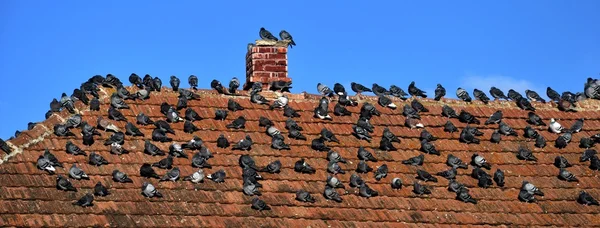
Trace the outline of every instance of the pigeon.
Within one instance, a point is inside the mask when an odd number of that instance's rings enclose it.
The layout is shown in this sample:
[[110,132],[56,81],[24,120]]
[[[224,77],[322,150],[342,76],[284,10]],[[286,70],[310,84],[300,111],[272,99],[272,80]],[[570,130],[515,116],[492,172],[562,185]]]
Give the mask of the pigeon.
[[207,159],[206,157],[202,156],[202,154],[198,152],[199,153],[195,153],[192,157],[192,161],[191,162],[193,167],[198,168],[212,168],[212,165],[208,164]]
[[570,172],[564,168],[560,168],[559,171],[558,178],[562,180],[564,180],[570,182],[578,182],[579,180]]
[[55,125],[54,126],[54,134],[58,136],[65,137],[75,136],[75,134],[71,132],[69,128],[65,125],[61,124],[57,124]]
[[383,178],[387,177],[388,171],[388,166],[385,164],[383,164],[377,168],[374,174],[375,179],[378,181],[379,181]]
[[491,165],[488,163],[484,157],[476,153],[472,155],[471,160],[471,165],[478,167],[481,167],[489,170],[491,169]]
[[267,30],[263,27],[261,27],[259,33],[259,35],[262,40],[277,41],[279,40]]
[[395,148],[389,138],[382,137],[380,141],[380,146],[378,147],[382,150],[387,151],[395,151],[398,149],[396,148]]
[[584,205],[594,205],[599,206],[600,204],[599,202],[588,193],[587,192],[582,190],[582,192],[581,190],[577,199],[577,202]]
[[222,169],[219,170],[212,174],[207,175],[207,178],[217,183],[223,183],[225,181],[226,175],[225,171]]
[[105,141],[104,145],[111,145],[113,143],[117,143],[123,145],[124,143],[124,139],[125,135],[121,132],[117,132],[113,134],[112,134],[110,138]]
[[524,134],[522,135],[526,138],[531,139],[537,139],[539,135],[539,133],[534,129],[531,126],[527,125],[524,130]]
[[360,146],[357,152],[357,155],[358,159],[365,161],[369,161],[376,162],[378,161],[377,158],[374,157],[372,153],[365,149],[364,147]]
[[301,131],[304,129],[298,125],[297,122],[290,118],[289,117],[286,121],[286,126],[285,128],[289,130],[294,129]]
[[535,111],[536,110],[531,104],[528,100],[522,97],[521,97],[516,100],[517,106],[523,110]]
[[550,87],[547,87],[546,94],[550,99],[551,101],[558,102],[561,100],[561,97],[558,92],[557,92]]
[[262,172],[266,172],[274,174],[275,173],[279,173],[281,168],[282,164],[279,160],[276,160],[270,163],[264,168],[260,170]]
[[163,196],[153,185],[147,182],[144,182],[142,186],[142,195],[144,195],[146,197],[151,198],[155,197],[162,198]]
[[235,112],[239,110],[244,110],[244,108],[238,103],[231,98],[228,101],[228,110],[233,111],[231,112]]
[[403,100],[406,100],[408,95],[404,90],[399,87],[395,85],[391,85],[389,91],[391,96],[397,97]]
[[531,150],[521,147],[518,152],[517,154],[517,158],[521,160],[532,161],[537,161],[537,159],[533,154]]
[[477,179],[478,181],[478,186],[482,188],[487,188],[493,184],[492,177],[480,168],[475,168],[472,173],[471,175],[472,177]]
[[426,186],[422,185],[416,181],[415,181],[413,185],[413,193],[418,194],[416,195],[431,194],[431,192]]
[[316,172],[317,171],[313,168],[307,163],[306,163],[304,158],[299,159],[301,160],[296,161],[294,167],[294,171],[301,173],[304,173],[311,174]]
[[552,118],[551,117],[548,127],[549,127],[549,131],[557,134],[561,133],[564,129],[561,124],[554,120],[556,119]]
[[269,119],[263,116],[260,116],[259,119],[259,127],[267,127],[267,128],[271,126],[274,126],[274,123]]
[[218,120],[224,120],[226,119],[228,115],[228,111],[227,110],[223,110],[219,109],[215,111],[215,119]]
[[536,139],[536,141],[534,145],[539,148],[544,148],[546,145],[546,139],[540,134],[539,133]]
[[[469,143],[479,144],[480,142],[481,141],[477,138],[475,137],[477,136],[476,131],[477,131],[476,128],[473,128],[472,128],[467,125],[461,132],[459,137],[459,141],[464,143],[471,144]],[[474,129],[476,130],[474,131],[473,129]]]
[[339,143],[339,141],[336,136],[332,132],[325,128],[324,127],[321,131],[321,137],[327,141],[330,142],[334,142]]
[[92,194],[88,193],[87,192],[84,196],[75,202],[72,203],[72,205],[77,205],[83,207],[93,206],[93,203],[94,197]]
[[77,192],[77,190],[68,179],[63,176],[59,174],[57,177],[56,182],[56,188],[59,190],[68,191],[72,191]]
[[283,108],[288,105],[289,99],[287,96],[288,95],[283,95],[281,96],[280,96],[276,99],[275,99],[273,103],[270,107],[270,109],[276,109]]
[[94,152],[91,152],[89,155],[89,164],[93,165],[98,166],[109,164],[109,162],[103,157],[101,155]]
[[66,145],[66,153],[74,155],[87,155],[86,152],[81,149],[76,145],[71,142],[72,141],[67,141],[65,147]]
[[114,181],[122,183],[133,183],[133,180],[129,178],[126,174],[120,171],[115,169],[114,171],[113,169],[112,176]]
[[596,142],[591,138],[583,137],[580,139],[580,143],[579,147],[582,148],[588,149],[594,146]]
[[420,134],[420,136],[419,140],[425,140],[429,142],[436,141],[437,139],[437,137],[434,137],[431,133],[430,134],[427,130],[423,129]]
[[118,95],[117,93],[113,93],[110,98],[110,102],[111,106],[112,107],[116,109],[129,109],[130,107],[125,103],[124,99],[119,96]]
[[225,148],[229,147],[230,144],[226,137],[222,134],[220,134],[217,140],[217,147],[221,148]]
[[153,167],[157,167],[163,169],[171,169],[173,164],[173,158],[175,158],[171,155],[168,155],[167,158],[161,159],[161,160],[157,162],[152,164]]
[[489,120],[486,120],[484,124],[486,125],[493,124],[497,124],[501,122],[503,118],[503,114],[502,110],[497,110],[496,112],[491,115],[488,119]]
[[484,92],[480,90],[476,89],[474,89],[473,94],[475,98],[481,101],[485,104],[489,104],[488,103],[490,100]]
[[524,97],[521,94],[512,89],[509,89],[508,94],[507,94],[510,99],[514,101],[516,101]]
[[302,202],[312,203],[316,202],[315,198],[311,196],[309,192],[306,191],[301,189],[296,192],[296,200]]
[[154,178],[159,179],[160,177],[155,171],[152,167],[152,165],[148,163],[143,163],[141,167],[140,168],[140,176],[147,178]]
[[355,125],[352,126],[353,130],[353,135],[359,139],[360,140],[366,140],[367,142],[371,142],[372,139],[368,131],[365,129],[359,126]]
[[194,137],[189,141],[188,142],[181,145],[182,150],[183,149],[200,150],[202,147],[204,142],[203,141],[200,137],[196,136],[192,136]]
[[415,111],[420,112],[429,112],[429,109],[425,108],[425,106],[423,106],[423,104],[416,99],[415,99],[410,102],[410,105]]
[[211,88],[216,90],[219,94],[224,94],[228,93],[228,90],[225,89],[221,83],[221,82],[215,79],[214,78],[211,82]]
[[250,136],[248,135],[246,135],[245,138],[239,141],[234,146],[233,144],[232,150],[244,150],[246,151],[251,149],[253,142]]
[[110,195],[110,193],[106,187],[101,184],[103,183],[99,182],[98,181],[94,187],[94,195],[99,196],[106,196]]
[[446,104],[444,104],[444,106],[442,108],[442,116],[444,116],[450,118],[457,118],[459,117],[455,110]]
[[451,179],[447,182],[449,182],[448,189],[449,191],[457,193],[463,189],[467,188],[465,186],[454,179]]
[[335,83],[333,89],[335,94],[339,96],[343,96],[346,95],[346,91],[343,85],[339,83]]
[[339,96],[338,103],[341,106],[357,106],[358,104],[356,100],[352,99],[347,94],[345,95]]
[[365,117],[359,117],[359,119],[356,124],[358,126],[362,128],[371,133],[375,132],[374,131],[374,126],[371,124],[369,119]]
[[458,89],[456,91],[456,96],[462,100],[466,102],[471,102],[472,100],[472,99],[469,94],[466,90],[460,87],[458,87]]
[[392,133],[388,127],[385,127],[383,131],[383,138],[385,138],[389,140],[391,142],[395,142],[399,143],[401,142],[399,138],[393,133]]
[[75,165],[75,162],[69,170],[69,176],[74,179],[79,180],[84,179],[89,180],[89,176],[80,168]]
[[360,161],[357,165],[357,167],[355,171],[359,173],[367,173],[372,171],[373,169],[369,166],[368,165],[365,160],[360,160]]
[[137,127],[130,122],[127,122],[126,126],[125,127],[126,133],[125,133],[126,135],[135,136],[141,136],[143,137],[144,135]]
[[382,114],[375,108],[375,106],[367,102],[364,102],[362,107],[361,108],[360,113],[360,117],[363,118],[370,119],[372,115],[379,116]]
[[525,90],[525,93],[528,99],[532,100],[530,101],[546,103],[546,101],[542,98],[541,97],[537,92],[530,90]]
[[196,126],[190,121],[189,120],[185,120],[184,125],[184,129],[182,130],[186,133],[190,133],[191,134],[197,131],[202,130]]
[[518,195],[518,199],[521,201],[526,202],[533,202],[535,201],[534,194],[529,192],[525,190],[520,190]]
[[69,113],[74,114],[75,114],[75,111],[74,102],[71,97],[67,96],[67,94],[66,93],[62,93],[60,101],[61,108],[62,107],[68,110]]
[[397,108],[396,104],[393,103],[391,99],[383,95],[379,95],[378,98],[378,104],[382,106],[382,107],[386,107],[394,110],[395,109]]
[[470,113],[464,110],[461,110],[460,114],[458,116],[459,121],[463,123],[466,123],[471,124],[469,123],[478,124],[476,125],[480,124],[480,121],[474,116]]
[[189,181],[193,183],[203,183],[203,182],[205,175],[203,170],[201,169],[199,169],[199,170],[195,172],[188,176],[184,177],[183,181]]
[[226,125],[226,127],[232,129],[230,128],[237,129],[243,129],[245,128],[245,124],[246,120],[244,117],[245,116],[239,116],[238,118],[233,121],[232,122],[232,123]]
[[333,96],[333,92],[327,85],[320,83],[318,83],[317,86],[317,90],[321,95],[325,96],[329,96],[329,97]]
[[97,98],[93,98],[89,103],[90,107],[90,110],[93,111],[99,111],[100,109],[100,103],[98,99]]
[[273,126],[269,126],[268,128],[267,126],[266,132],[269,136],[274,137],[280,135],[281,135],[280,129],[279,131],[277,128]]
[[284,116],[289,117],[291,118],[300,117],[300,114],[295,110],[288,105],[287,104],[284,108]]
[[577,112],[575,104],[570,101],[562,99],[558,102],[558,108],[560,111],[567,112]]
[[238,77],[233,77],[230,82],[228,90],[230,94],[235,94],[238,89],[239,89],[240,83],[239,79],[236,78]]
[[252,157],[251,157],[248,155],[241,155],[239,158],[238,162],[240,167],[243,168],[250,168],[254,170],[258,170],[258,168],[256,166],[255,162]]
[[334,115],[339,116],[350,116],[352,113],[339,103],[335,103],[337,104],[334,107]]
[[109,119],[117,121],[127,121],[127,120],[123,114],[117,109],[112,106],[111,106],[108,111],[108,115]]
[[496,130],[494,130],[490,138],[490,142],[494,143],[499,144],[502,139],[502,135],[497,128]]
[[180,79],[173,75],[171,76],[170,77],[170,81],[169,81],[173,91],[178,91],[180,84]]
[[600,159],[595,155],[593,156],[589,159],[590,161],[590,163],[589,168],[592,170],[600,170]]
[[444,127],[444,131],[447,132],[454,133],[452,132],[457,132],[458,130],[456,126],[449,120],[445,123]]
[[41,154],[38,158],[37,163],[37,168],[41,170],[47,171],[48,173],[53,174],[56,170],[54,166],[50,160],[42,155]]
[[477,200],[473,199],[469,192],[466,188],[462,188],[458,190],[457,193],[456,199],[466,203],[470,203],[477,204]]
[[413,157],[406,159],[408,160],[404,160],[403,159],[402,164],[412,165],[415,166],[419,166],[423,165],[424,159],[425,158],[423,154],[420,154],[420,155]]
[[329,187],[331,186],[326,185],[324,191],[323,195],[325,199],[330,200],[332,200],[339,203],[342,202],[342,199],[335,189],[336,188]]
[[169,142],[173,139],[166,136],[166,132],[163,129],[157,128],[153,130],[152,135],[152,139],[153,141],[162,142]]
[[165,152],[163,151],[155,145],[150,142],[150,140],[145,140],[144,149],[144,153],[154,156],[158,155],[159,156],[164,156],[165,154]]
[[[71,116],[65,121],[67,122],[63,125],[67,128],[76,128],[80,126],[82,122],[82,117],[80,114],[76,114]],[[33,128],[29,128],[28,126],[28,130],[30,130]]]
[[272,81],[269,89],[273,91],[290,92],[290,90],[292,87],[292,82],[290,81]]
[[258,196],[262,195],[262,194],[259,189],[258,186],[251,182],[245,182],[244,181],[242,190],[244,194],[250,196],[254,196],[254,195]]
[[575,121],[575,122],[571,127],[569,130],[570,133],[576,133],[580,132],[583,128],[584,124],[584,118],[580,118]]
[[504,187],[505,182],[504,181],[504,172],[501,170],[499,169],[498,168],[494,174],[493,179],[499,187]]
[[176,110],[180,110],[188,107],[187,103],[188,101],[188,99],[184,96],[182,96],[178,98],[178,101],[176,106]]
[[409,94],[414,97],[421,96],[419,97],[425,98],[427,97],[426,92],[420,89],[415,86],[415,82],[413,80],[409,85],[408,90]]
[[363,197],[368,198],[376,196],[378,196],[378,192],[372,189],[365,183],[363,183],[363,184],[359,186],[359,196]]
[[467,169],[468,167],[469,166],[460,159],[452,154],[448,154],[446,164],[451,167],[455,169],[461,168],[463,169]]
[[571,140],[572,138],[572,134],[567,132],[561,135],[556,139],[555,143],[555,147],[559,148],[560,149],[565,148]]
[[169,154],[175,157],[179,157],[188,158],[188,156],[187,156],[182,148],[182,146],[176,143],[174,143],[169,146]]
[[142,101],[150,98],[150,92],[144,85],[143,88],[140,89],[136,92],[135,97],[137,99],[141,99]]
[[328,186],[329,186],[333,188],[345,188],[345,187],[339,179],[334,176],[330,176],[328,175],[326,182]]
[[424,128],[424,126],[420,121],[419,119],[410,117],[407,117],[405,120],[405,126],[411,129],[420,128]]
[[318,118],[322,120],[332,120],[332,118],[328,113],[329,100],[327,98],[323,97],[322,99],[321,97],[319,104],[314,110],[314,117]]
[[446,94],[446,90],[441,84],[437,84],[437,88],[435,90],[435,95],[434,100],[436,101],[440,101],[442,97],[443,98]]
[[498,129],[501,134],[508,136],[518,136],[518,133],[507,124],[505,122],[501,121],[499,124],[499,128]]
[[588,149],[586,150],[585,150],[580,158],[580,162],[584,162],[589,160],[597,154],[596,150],[592,149]]
[[534,185],[531,183],[527,181],[523,181],[522,184],[521,191],[525,191],[531,194],[535,195],[544,196],[544,193],[540,190]]
[[302,134],[300,131],[294,128],[291,128],[289,131],[288,137],[289,136],[291,138],[301,140],[307,140],[307,138],[303,135]]
[[546,124],[542,121],[541,117],[536,114],[533,112],[529,112],[527,122],[533,125],[540,126],[546,126]]
[[378,83],[373,83],[372,88],[373,93],[377,96],[380,96],[389,95],[389,91],[387,91],[387,89],[377,84]]
[[426,171],[421,169],[418,169],[417,172],[417,176],[416,178],[427,182],[428,181],[436,182],[439,180],[433,176]]
[[364,183],[360,176],[359,176],[355,173],[353,173],[350,178],[349,182],[351,187],[357,188],[358,187]]
[[191,88],[195,90],[197,90],[198,84],[198,78],[194,75],[190,75],[188,78],[188,82]]
[[278,135],[273,136],[271,146],[271,148],[279,150],[289,150],[291,149],[289,144],[285,144],[284,139],[282,135],[278,134]]
[[159,181],[172,181],[174,182],[178,180],[180,176],[180,171],[178,167],[174,167],[165,174]]
[[351,88],[355,93],[360,94],[364,92],[372,92],[372,90],[360,84],[353,82],[351,82]]
[[440,153],[437,149],[436,149],[434,145],[426,140],[422,140],[421,142],[421,146],[420,151],[421,151],[428,154],[438,155],[439,157]]

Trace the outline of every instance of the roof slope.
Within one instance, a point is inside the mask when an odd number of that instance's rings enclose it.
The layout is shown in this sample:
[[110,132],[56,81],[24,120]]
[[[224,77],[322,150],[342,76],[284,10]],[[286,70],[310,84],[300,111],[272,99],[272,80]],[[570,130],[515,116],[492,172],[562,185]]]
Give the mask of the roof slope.
[[[600,225],[599,207],[579,205],[575,200],[581,189],[600,199],[600,183],[597,171],[589,170],[588,163],[577,162],[583,150],[578,147],[579,139],[600,132],[600,102],[595,100],[580,101],[580,111],[576,113],[560,112],[550,104],[533,103],[544,121],[555,118],[568,127],[578,118],[586,118],[584,131],[573,135],[573,142],[563,149],[556,149],[553,142],[559,135],[548,132],[544,127],[535,127],[549,142],[544,149],[533,148],[533,141],[526,141],[522,135],[527,114],[515,106],[514,102],[496,101],[487,106],[476,101],[469,105],[455,100],[420,100],[431,112],[421,114],[426,129],[439,139],[434,144],[442,156],[427,155],[423,169],[433,173],[448,169],[445,157],[450,153],[468,162],[473,153],[481,153],[492,165],[491,175],[498,167],[505,171],[506,187],[492,186],[486,189],[477,187],[477,181],[470,177],[471,169],[459,169],[457,180],[469,187],[471,196],[479,201],[476,205],[455,200],[456,194],[447,190],[448,181],[440,177],[438,183],[424,183],[432,188],[432,195],[417,196],[411,191],[417,168],[401,164],[401,161],[420,154],[419,130],[405,128],[402,109],[392,110],[375,105],[382,115],[373,117],[371,122],[375,127],[374,142],[360,141],[350,134],[361,107],[347,107],[353,114],[349,117],[334,116],[332,121],[318,120],[312,116],[320,96],[304,94],[290,94],[290,106],[301,111],[301,117],[295,119],[303,129],[308,141],[288,139],[282,111],[251,103],[246,95],[231,97],[247,109],[230,113],[225,121],[213,120],[215,109],[225,109],[229,97],[202,90],[200,100],[192,100],[187,104],[206,119],[193,123],[203,130],[194,133],[202,139],[215,156],[208,161],[214,168],[204,169],[207,174],[223,168],[228,176],[223,184],[208,180],[198,185],[187,182],[160,182],[139,177],[140,164],[156,162],[165,157],[143,154],[144,142],[141,137],[126,136],[124,147],[132,153],[118,156],[111,154],[103,143],[112,133],[103,133],[91,147],[83,146],[79,129],[72,129],[76,137],[58,137],[51,133],[54,124],[63,122],[69,115],[66,111],[58,113],[10,142],[14,152],[2,160],[0,172],[0,226],[141,226],[145,227],[168,226],[224,226],[231,227],[254,226],[277,227],[289,226],[298,227],[387,227],[401,225],[421,226],[462,225],[507,225],[548,226]],[[478,117],[482,123],[497,109],[503,110],[505,121],[519,133],[519,137],[504,137],[499,145],[487,141],[497,125],[477,125],[485,134],[480,145],[459,143],[459,133],[450,134],[442,130],[447,118],[440,116],[442,104],[448,104],[458,112],[463,109]],[[346,190],[338,189],[343,199],[342,203],[325,200],[322,194],[327,176],[325,153],[310,149],[311,140],[317,137],[324,126],[336,134],[341,143],[326,143],[350,162],[341,165],[347,174],[336,174],[346,186]],[[261,168],[278,158],[283,164],[280,174],[262,173],[262,199],[273,208],[269,211],[257,211],[250,208],[251,197],[242,194],[242,179],[238,159],[241,154],[250,154]],[[374,180],[373,173],[359,174],[380,196],[362,199],[347,183],[358,162],[356,154],[359,146],[366,146],[380,161],[368,164],[374,168],[385,163],[389,168],[389,175],[381,181]],[[68,176],[68,169],[74,162],[91,176],[91,180],[70,180],[80,192],[65,192],[56,190],[56,176],[36,169],[36,160],[46,147],[67,167],[56,172]],[[153,93],[148,101],[127,102],[132,108],[121,112],[134,124],[137,113],[143,112],[155,120],[164,119],[159,106],[164,101],[174,105],[178,94],[166,88],[159,93]],[[270,149],[271,139],[257,123],[260,115],[271,119],[293,147],[289,152]],[[65,154],[65,144],[69,139],[87,152],[95,151],[108,160],[110,164],[98,167],[87,164],[87,157]],[[216,138],[223,132],[232,143],[249,134],[256,143],[249,152],[216,148]],[[106,197],[95,197],[94,206],[83,208],[70,204],[92,189],[99,180],[113,193]],[[520,202],[517,198],[523,179],[532,182],[546,194],[535,203]],[[568,169],[579,178],[580,182],[567,182],[557,179],[558,169],[552,165],[556,155],[564,155],[574,166]],[[106,116],[112,89],[103,88],[102,111],[94,112],[76,102],[84,120],[95,126],[97,115]],[[377,150],[384,126],[403,139],[397,151],[385,152]],[[146,199],[140,194],[143,181],[150,181],[165,197]],[[306,158],[308,163],[317,169],[316,174],[297,174],[292,167],[299,158]],[[538,162],[527,162],[517,159],[516,152],[521,144],[533,149]],[[174,140],[180,143],[190,140],[193,135],[185,133],[181,122],[170,125],[175,129]],[[189,159],[178,158],[173,162],[185,176],[195,171]],[[295,200],[295,192],[301,188],[316,197],[317,203],[302,203]],[[244,130],[229,130],[224,126],[242,114],[248,121]],[[116,168],[129,175],[134,183],[114,183],[111,173]],[[404,186],[401,190],[391,190],[390,183],[395,176],[402,179]],[[138,126],[149,139],[154,126]],[[167,152],[170,143],[154,142]],[[364,102],[376,103],[375,97],[361,97]],[[460,129],[466,126],[455,119],[450,119]],[[271,92],[262,92],[270,100],[277,95]],[[112,122],[123,129],[126,122]],[[154,168],[163,176],[166,170]],[[405,104],[394,99],[400,108]]]

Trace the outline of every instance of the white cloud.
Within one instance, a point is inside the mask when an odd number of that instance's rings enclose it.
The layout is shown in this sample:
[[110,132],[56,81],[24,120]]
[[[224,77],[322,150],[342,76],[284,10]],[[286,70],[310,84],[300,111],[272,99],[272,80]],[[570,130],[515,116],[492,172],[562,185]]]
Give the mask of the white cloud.
[[525,97],[525,90],[529,89],[538,92],[541,96],[545,95],[545,89],[538,86],[529,81],[522,79],[518,79],[506,76],[500,75],[467,75],[460,80],[460,86],[470,92],[475,88],[479,89],[483,91],[487,94],[489,94],[489,89],[493,86],[498,88],[507,94],[509,89],[512,89],[520,93]]

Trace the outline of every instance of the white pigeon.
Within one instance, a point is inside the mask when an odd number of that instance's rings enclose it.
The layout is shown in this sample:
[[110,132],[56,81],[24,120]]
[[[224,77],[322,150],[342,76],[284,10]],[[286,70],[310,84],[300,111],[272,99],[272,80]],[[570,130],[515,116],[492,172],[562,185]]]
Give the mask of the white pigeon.
[[197,170],[199,171],[193,173],[193,174],[189,176],[184,178],[184,181],[191,181],[193,183],[198,183],[203,182],[203,180],[205,176],[204,171],[201,169]]
[[551,118],[549,125],[549,129],[554,133],[560,134],[563,129],[564,129],[560,123],[556,122],[554,118]]
[[276,108],[282,108],[286,106],[288,104],[289,100],[287,96],[285,95],[281,96],[279,96],[274,102],[273,107]]

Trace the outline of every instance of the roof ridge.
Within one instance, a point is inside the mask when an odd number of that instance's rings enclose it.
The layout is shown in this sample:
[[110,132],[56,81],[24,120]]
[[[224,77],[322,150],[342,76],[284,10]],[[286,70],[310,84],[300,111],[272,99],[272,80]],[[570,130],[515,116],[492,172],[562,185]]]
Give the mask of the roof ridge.
[[[19,136],[13,139],[5,142],[12,150],[12,152],[3,157],[0,161],[0,165],[2,164],[12,157],[22,153],[25,148],[26,150],[29,146],[42,141],[48,136],[54,132],[54,126],[55,124],[64,122],[69,116],[74,115],[69,113],[66,109],[60,110],[62,112],[54,113],[49,118],[37,123],[33,129],[21,132]],[[89,106],[84,104],[79,100],[74,101],[75,110],[76,114],[83,114],[90,111]],[[111,96],[102,87],[98,87],[101,93],[104,94],[99,94],[100,101],[104,101]],[[84,109],[79,109],[84,106]]]

